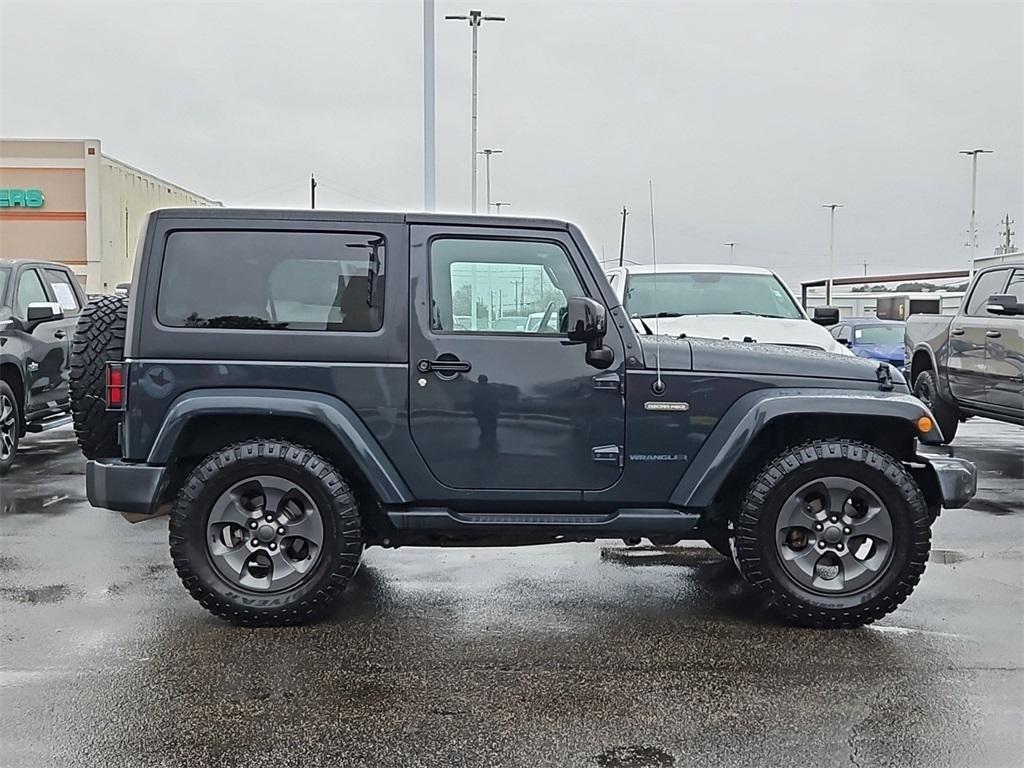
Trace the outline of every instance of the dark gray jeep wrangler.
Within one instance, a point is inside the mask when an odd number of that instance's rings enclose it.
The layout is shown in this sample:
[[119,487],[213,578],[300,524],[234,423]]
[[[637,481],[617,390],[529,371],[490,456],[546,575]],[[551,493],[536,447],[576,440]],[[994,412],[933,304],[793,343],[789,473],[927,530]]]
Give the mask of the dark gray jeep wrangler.
[[929,559],[930,527],[942,507],[962,507],[974,493],[975,469],[962,460],[918,456],[917,442],[940,443],[941,435],[925,405],[911,395],[899,371],[867,361],[802,349],[637,334],[578,229],[562,221],[441,215],[204,209],[158,211],[147,221],[129,299],[103,297],[77,327],[75,363],[96,372],[97,386],[76,392],[76,425],[88,462],[89,501],[137,520],[170,513],[170,554],[185,586],[209,611],[244,625],[296,624],[323,615],[357,569],[364,546],[540,544],[614,538],[665,545],[702,538],[735,561],[751,588],[765,592],[781,615],[798,624],[840,628],[870,622],[895,609],[914,589]]

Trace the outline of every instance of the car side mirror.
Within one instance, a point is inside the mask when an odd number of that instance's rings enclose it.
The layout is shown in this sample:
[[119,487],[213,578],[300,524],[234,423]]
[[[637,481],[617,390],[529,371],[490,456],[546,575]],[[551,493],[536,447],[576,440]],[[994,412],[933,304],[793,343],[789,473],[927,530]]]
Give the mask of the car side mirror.
[[36,326],[45,322],[63,319],[63,311],[60,305],[56,303],[46,302],[33,302],[28,304],[27,308],[26,323],[26,330],[30,332]]
[[814,323],[824,326],[829,326],[836,325],[840,320],[838,307],[824,306],[826,307],[815,307],[813,312],[812,319]]
[[846,338],[838,338],[837,341],[839,343],[846,346],[850,346],[850,340]]
[[1016,296],[1011,294],[996,294],[990,296],[987,301],[986,311],[991,314],[1002,315],[1024,315],[1024,304],[1018,301]]
[[586,360],[589,365],[601,369],[607,368],[614,362],[614,350],[603,346],[603,340],[607,330],[607,315],[606,308],[595,300],[584,297],[573,297],[568,299],[566,322],[568,343],[575,344],[585,343],[587,345]]

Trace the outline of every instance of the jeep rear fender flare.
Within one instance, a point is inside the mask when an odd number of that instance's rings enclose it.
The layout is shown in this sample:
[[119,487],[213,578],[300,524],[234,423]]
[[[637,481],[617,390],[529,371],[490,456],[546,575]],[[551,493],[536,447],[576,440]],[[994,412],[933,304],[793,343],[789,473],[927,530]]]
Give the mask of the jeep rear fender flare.
[[[868,390],[849,392],[825,389],[764,389],[751,392],[738,399],[723,415],[697,454],[672,493],[671,503],[679,506],[703,508],[711,505],[723,483],[757,437],[773,421],[791,414],[808,417],[833,416],[888,418],[905,424],[916,431],[916,421],[922,416],[932,417],[927,407],[911,394],[875,392]],[[930,443],[938,437],[937,427],[933,427]]]
[[259,389],[201,389],[182,394],[170,406],[147,459],[148,464],[165,465],[171,460],[174,448],[184,429],[193,419],[209,415],[295,417],[314,421],[326,427],[336,438],[376,492],[380,501],[385,504],[410,503],[414,499],[405,482],[376,439],[353,409],[341,400],[322,393],[293,390]]

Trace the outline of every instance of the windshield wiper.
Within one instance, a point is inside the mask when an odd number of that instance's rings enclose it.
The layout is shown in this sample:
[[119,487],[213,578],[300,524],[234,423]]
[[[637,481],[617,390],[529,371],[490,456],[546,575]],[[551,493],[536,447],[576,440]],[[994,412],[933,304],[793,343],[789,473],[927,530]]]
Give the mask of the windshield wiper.
[[645,321],[641,315],[637,314],[633,314],[630,319],[635,319],[639,321],[643,327],[647,335],[654,335],[653,332],[649,326]]
[[744,315],[755,316],[774,319],[793,319],[791,318],[786,318],[785,316],[770,314],[754,312],[746,310],[737,310],[730,313],[734,315]]
[[634,314],[633,317],[641,319],[648,318],[671,318],[682,317],[686,313],[676,312],[671,312],[663,311],[663,312],[639,314]]

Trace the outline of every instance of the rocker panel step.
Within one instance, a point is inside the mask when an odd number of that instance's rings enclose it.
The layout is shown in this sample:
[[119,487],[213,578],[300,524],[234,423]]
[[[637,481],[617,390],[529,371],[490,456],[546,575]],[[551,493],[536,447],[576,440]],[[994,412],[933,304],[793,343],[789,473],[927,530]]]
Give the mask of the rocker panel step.
[[589,532],[616,538],[623,535],[674,534],[683,535],[694,530],[700,521],[700,514],[665,508],[622,509],[603,514],[483,513],[455,512],[446,508],[413,508],[386,511],[391,523],[399,530],[428,530],[442,532],[546,531],[552,533],[563,530],[579,533]]

